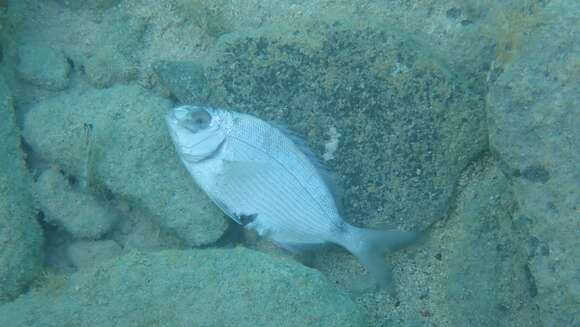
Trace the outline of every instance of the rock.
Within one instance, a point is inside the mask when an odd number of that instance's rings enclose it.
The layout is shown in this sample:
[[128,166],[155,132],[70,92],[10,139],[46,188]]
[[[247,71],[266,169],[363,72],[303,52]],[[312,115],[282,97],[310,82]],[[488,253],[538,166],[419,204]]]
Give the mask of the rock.
[[46,241],[44,246],[45,252],[45,270],[50,270],[56,272],[69,274],[77,271],[77,267],[72,263],[67,252],[69,245],[76,241],[71,239],[70,235],[59,229],[54,229],[46,228],[43,230]]
[[167,251],[144,254],[134,252],[72,275],[68,281],[57,288],[38,290],[0,308],[0,325],[21,326],[30,326],[31,322],[42,321],[45,327],[69,325],[102,326],[262,326],[365,326],[364,320],[356,305],[343,293],[337,289],[318,272],[290,261],[241,248],[231,250],[211,250]]
[[57,91],[66,89],[69,84],[69,75],[71,67],[63,53],[55,49],[48,47],[29,45],[22,45],[18,51],[18,55],[19,61],[16,70],[19,77],[29,83],[50,90]]
[[445,309],[436,311],[445,311],[451,326],[539,326],[538,310],[529,300],[533,295],[534,286],[526,277],[526,250],[522,243],[524,239],[513,226],[511,218],[513,203],[513,196],[508,180],[490,160],[485,160],[483,167],[470,174],[469,182],[458,197],[455,212],[447,223],[448,228],[444,233],[445,243],[441,261],[446,279],[443,285],[444,301],[433,301],[437,303],[445,303]]
[[62,5],[72,9],[107,9],[116,6],[121,0],[55,0]]
[[207,99],[206,88],[207,83],[202,66],[192,62],[180,61],[158,61],[152,66],[155,72],[162,85],[168,92],[182,103],[200,103]]
[[530,277],[538,293],[531,299],[539,308],[544,326],[574,326],[580,324],[580,271],[578,264],[580,253],[580,170],[578,166],[580,159],[580,107],[580,35],[578,27],[580,2],[555,0],[550,2],[537,18],[542,23],[521,43],[522,47],[492,88],[489,95],[490,144],[502,163],[502,169],[511,180],[518,207],[515,217],[515,222],[527,236]]
[[[397,326],[523,326],[538,327],[542,326],[537,306],[531,300],[535,293],[534,285],[528,277],[526,239],[513,222],[514,198],[510,183],[497,166],[492,156],[486,155],[467,167],[461,175],[453,209],[447,218],[432,226],[423,241],[414,247],[393,254],[394,261],[403,260],[404,264],[394,265],[394,277],[398,292],[398,298],[389,300],[381,299],[380,304],[374,312],[380,319],[374,318],[374,325]],[[357,303],[372,304],[380,294],[369,294],[357,299]]]
[[120,246],[115,241],[109,240],[104,240],[100,241],[81,241],[70,244],[67,249],[67,256],[77,269],[84,269],[92,266],[121,254],[122,250]]
[[77,177],[85,175],[87,163],[86,137],[83,127],[87,123],[93,126],[94,136],[94,159],[90,163],[96,183],[110,190],[114,196],[127,201],[132,205],[143,210],[154,218],[159,225],[177,235],[191,247],[214,243],[225,231],[227,223],[223,215],[195,185],[192,179],[179,161],[169,138],[164,119],[165,112],[172,106],[168,100],[152,95],[138,86],[118,85],[108,89],[72,92],[55,97],[32,108],[24,120],[24,135],[33,150],[49,161],[59,164],[63,170]]
[[41,174],[36,183],[36,192],[38,196],[41,209],[45,216],[45,220],[49,223],[62,227],[74,237],[78,239],[98,239],[110,230],[115,225],[119,218],[118,213],[96,198],[89,193],[72,188],[65,176],[53,169],[49,169]]
[[40,271],[42,264],[42,235],[41,230],[36,220],[36,213],[32,202],[31,187],[32,183],[24,164],[23,155],[20,145],[20,134],[16,126],[11,96],[2,76],[0,74],[0,154],[0,215],[0,303],[14,298],[19,295],[36,276]]
[[123,247],[123,251],[127,252],[135,250],[142,251],[157,251],[165,249],[174,249],[183,248],[183,242],[172,233],[169,233],[161,227],[150,217],[143,210],[132,209],[124,218],[116,231],[113,233],[112,238]]
[[83,65],[85,74],[89,83],[97,88],[107,88],[118,82],[125,83],[135,78],[137,74],[136,68],[123,56],[118,53],[113,49],[104,48],[100,49],[93,55],[85,60]]
[[487,148],[484,100],[469,89],[462,79],[449,71],[445,62],[431,55],[432,51],[419,39],[383,22],[354,26],[342,21],[322,22],[305,21],[300,28],[277,26],[247,33],[224,36],[218,49],[206,67],[207,87],[211,91],[208,104],[254,114],[262,119],[282,121],[292,129],[304,135],[318,157],[337,158],[328,162],[343,178],[346,215],[357,224],[401,226],[412,229],[423,229],[447,214],[458,176],[466,165]]

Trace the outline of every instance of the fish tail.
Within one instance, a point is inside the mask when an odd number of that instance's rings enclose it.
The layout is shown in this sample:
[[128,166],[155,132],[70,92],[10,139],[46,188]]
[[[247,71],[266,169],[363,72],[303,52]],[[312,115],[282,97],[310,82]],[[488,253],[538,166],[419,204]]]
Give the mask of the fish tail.
[[413,243],[419,239],[419,234],[400,230],[379,230],[360,228],[349,225],[346,231],[346,237],[344,241],[340,242],[347,250],[357,257],[367,270],[378,282],[381,287],[391,288],[392,284],[392,274],[390,261],[384,259],[384,254],[388,252],[397,250]]

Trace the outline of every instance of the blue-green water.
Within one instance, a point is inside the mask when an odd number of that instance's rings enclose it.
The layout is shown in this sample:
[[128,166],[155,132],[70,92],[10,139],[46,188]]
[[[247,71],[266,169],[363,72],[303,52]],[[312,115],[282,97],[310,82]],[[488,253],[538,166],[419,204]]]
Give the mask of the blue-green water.
[[[0,326],[580,326],[580,169],[579,29],[580,5],[577,1],[332,1],[152,0],[46,1],[0,1]],[[168,109],[184,103],[230,109],[279,123],[300,135],[329,170],[337,173],[343,217],[355,226],[421,232],[425,237],[408,247],[384,255],[393,272],[392,289],[379,288],[354,256],[334,245],[294,255],[230,220],[203,193],[180,163],[163,120]],[[249,192],[244,197],[263,196]]]

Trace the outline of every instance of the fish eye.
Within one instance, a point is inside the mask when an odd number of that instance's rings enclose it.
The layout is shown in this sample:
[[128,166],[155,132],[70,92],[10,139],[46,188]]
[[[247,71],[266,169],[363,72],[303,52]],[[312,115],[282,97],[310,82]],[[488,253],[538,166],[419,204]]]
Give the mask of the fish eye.
[[199,110],[191,113],[190,116],[185,125],[187,129],[194,133],[204,129],[208,127],[211,121],[211,116],[207,111],[203,110]]

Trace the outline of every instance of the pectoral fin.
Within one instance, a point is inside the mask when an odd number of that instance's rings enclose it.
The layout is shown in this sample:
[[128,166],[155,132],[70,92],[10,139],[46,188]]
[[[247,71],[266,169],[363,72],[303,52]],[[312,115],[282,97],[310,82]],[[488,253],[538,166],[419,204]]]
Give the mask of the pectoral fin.
[[258,216],[258,214],[239,214],[238,217],[238,222],[243,226],[245,226],[253,222]]

